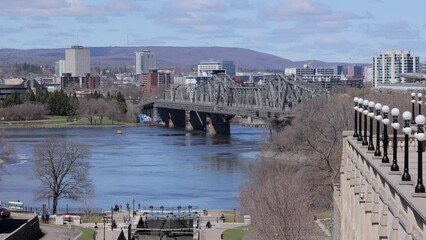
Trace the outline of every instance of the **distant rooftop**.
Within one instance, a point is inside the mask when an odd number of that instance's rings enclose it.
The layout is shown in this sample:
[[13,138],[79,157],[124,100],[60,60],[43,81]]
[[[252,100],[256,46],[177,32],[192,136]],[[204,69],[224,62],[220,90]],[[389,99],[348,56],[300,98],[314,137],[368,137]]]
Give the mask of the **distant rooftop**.
[[71,46],[71,49],[81,49],[85,48],[81,45],[75,45]]

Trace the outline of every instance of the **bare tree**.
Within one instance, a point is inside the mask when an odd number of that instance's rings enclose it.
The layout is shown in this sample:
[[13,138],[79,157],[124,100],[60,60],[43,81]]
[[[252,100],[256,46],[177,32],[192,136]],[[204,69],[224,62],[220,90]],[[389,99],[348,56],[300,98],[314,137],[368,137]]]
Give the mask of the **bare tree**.
[[88,119],[91,125],[93,124],[93,121],[97,113],[97,107],[96,100],[94,99],[82,99],[80,102],[79,108],[77,112],[80,116],[85,117]]
[[104,117],[105,117],[107,113],[109,108],[112,107],[111,104],[104,99],[100,98],[95,100],[96,110],[97,116],[99,117],[100,123],[102,126],[102,121]]
[[251,182],[245,185],[242,189],[240,197],[240,201],[244,211],[252,217],[252,224],[255,229],[256,239],[267,240],[271,239],[294,240],[306,239],[309,227],[313,224],[311,213],[312,200],[308,182],[303,171],[293,166],[287,166],[281,162],[276,161],[270,162],[260,162],[251,172]]
[[35,150],[35,160],[36,170],[35,175],[41,182],[41,188],[36,192],[35,197],[37,200],[53,198],[52,210],[54,215],[57,210],[58,200],[63,199],[78,200],[83,198],[91,193],[93,187],[91,181],[88,177],[89,164],[87,160],[89,155],[89,151],[87,147],[81,144],[66,141],[62,139],[54,138],[49,138],[37,146]]
[[114,124],[114,121],[118,121],[120,118],[121,114],[118,108],[116,103],[113,101],[111,101],[111,104],[106,113],[106,116],[111,120],[111,124]]
[[5,108],[4,107],[0,113],[0,117],[4,117],[4,120],[15,121],[26,120],[24,121],[42,119],[47,115],[49,111],[48,110],[44,105],[37,103],[24,103],[22,104],[13,106]]
[[353,98],[347,95],[340,94],[322,98],[316,98],[303,104],[299,104],[295,110],[291,125],[280,132],[273,135],[271,143],[276,151],[285,153],[292,156],[293,161],[304,167],[309,174],[313,179],[312,190],[317,190],[318,193],[325,194],[327,200],[331,200],[331,192],[333,188],[333,184],[337,178],[339,171],[342,146],[342,139],[341,135],[344,130],[352,129],[353,125],[353,108]]

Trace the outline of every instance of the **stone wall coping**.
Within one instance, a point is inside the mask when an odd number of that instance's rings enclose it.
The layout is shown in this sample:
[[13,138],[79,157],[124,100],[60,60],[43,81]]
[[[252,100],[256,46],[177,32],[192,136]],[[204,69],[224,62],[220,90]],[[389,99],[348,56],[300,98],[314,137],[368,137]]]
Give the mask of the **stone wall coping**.
[[[423,223],[426,223],[426,199],[413,197],[412,194],[414,191],[414,185],[400,185],[401,175],[389,175],[388,173],[390,169],[386,166],[381,166],[381,161],[378,159],[373,159],[374,154],[367,153],[367,149],[362,148],[360,143],[350,137],[346,137],[346,141],[348,141],[349,146],[353,147],[358,153],[360,157],[364,158],[367,164],[371,167],[370,171],[374,170],[385,182],[391,188],[395,190],[396,194],[407,202],[409,207],[423,219]],[[400,150],[398,153],[398,163],[401,169],[403,166],[403,159],[404,153]],[[413,160],[417,158],[417,152],[413,152],[412,149],[409,154],[411,162],[416,162]],[[384,198],[382,191],[380,191],[381,187],[377,188],[373,183],[373,188],[378,192],[381,198]],[[410,169],[417,168],[417,163],[414,167],[412,163],[410,165]],[[393,149],[388,149],[390,153]]]

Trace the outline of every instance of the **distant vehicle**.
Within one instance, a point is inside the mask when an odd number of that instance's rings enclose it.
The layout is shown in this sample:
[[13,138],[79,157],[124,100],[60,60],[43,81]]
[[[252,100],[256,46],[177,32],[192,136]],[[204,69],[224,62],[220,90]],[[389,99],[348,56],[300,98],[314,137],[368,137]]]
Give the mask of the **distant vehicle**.
[[142,123],[150,123],[152,122],[152,118],[147,115],[140,113],[139,116],[139,122]]
[[10,213],[6,208],[0,208],[0,218],[6,218],[10,217],[11,214]]

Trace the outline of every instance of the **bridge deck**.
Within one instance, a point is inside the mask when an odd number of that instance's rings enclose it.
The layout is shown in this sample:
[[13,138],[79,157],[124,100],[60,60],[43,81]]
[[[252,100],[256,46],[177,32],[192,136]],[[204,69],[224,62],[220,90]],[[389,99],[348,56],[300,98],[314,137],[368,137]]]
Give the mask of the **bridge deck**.
[[200,112],[219,114],[228,115],[238,115],[248,117],[269,118],[277,116],[281,118],[285,118],[292,117],[291,110],[289,109],[284,110],[280,109],[269,109],[255,108],[255,106],[239,107],[234,106],[212,105],[213,104],[194,103],[171,101],[160,100],[153,102],[149,102],[143,105],[144,109],[149,108],[165,108],[179,110],[195,111]]

